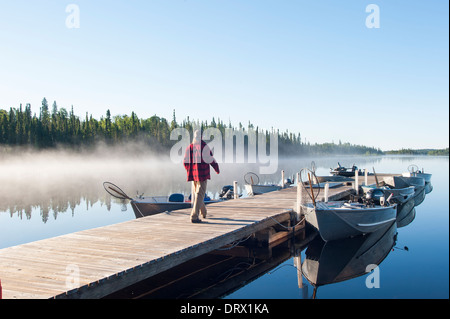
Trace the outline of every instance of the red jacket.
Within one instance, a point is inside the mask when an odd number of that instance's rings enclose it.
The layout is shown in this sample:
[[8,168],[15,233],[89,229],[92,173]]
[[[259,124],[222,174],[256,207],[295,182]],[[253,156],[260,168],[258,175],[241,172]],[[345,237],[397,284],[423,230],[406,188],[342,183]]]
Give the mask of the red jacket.
[[210,164],[218,175],[220,172],[219,167],[213,156],[212,152],[202,139],[201,143],[190,144],[190,146],[186,150],[184,160],[184,166],[187,172],[187,181],[205,181],[211,179],[210,172]]

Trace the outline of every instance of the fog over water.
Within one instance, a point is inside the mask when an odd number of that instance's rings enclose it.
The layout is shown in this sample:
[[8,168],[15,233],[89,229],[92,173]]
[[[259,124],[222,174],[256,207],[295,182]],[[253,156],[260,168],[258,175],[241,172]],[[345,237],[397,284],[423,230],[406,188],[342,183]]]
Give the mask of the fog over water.
[[[49,150],[12,149],[0,148],[0,249],[33,241],[131,220],[136,218],[130,204],[112,197],[103,189],[103,182],[108,181],[115,184],[131,197],[141,194],[148,196],[168,195],[175,193],[190,194],[191,186],[186,180],[186,173],[181,161],[175,162],[170,160],[170,151],[152,148],[142,143],[128,143],[118,146],[108,146],[100,144],[93,148],[88,148],[75,151],[61,148]],[[285,178],[291,178],[304,167],[311,167],[311,162],[315,161],[319,175],[328,175],[329,167],[335,167],[338,161],[345,166],[350,166],[355,163],[362,168],[370,161],[370,166],[381,161],[383,157],[366,157],[341,156],[337,157],[319,157],[279,158],[277,171],[270,175],[259,174],[260,167],[268,164],[248,163],[220,163],[220,176],[211,169],[211,179],[208,183],[207,192],[211,198],[217,198],[223,186],[238,182],[238,193],[246,196],[244,177],[247,172],[257,172],[261,183],[281,183],[281,170],[285,170]]]
[[[186,182],[186,173],[182,163],[172,161],[167,150],[156,150],[142,144],[130,144],[118,146],[108,146],[100,144],[93,149],[77,151],[60,149],[37,151],[28,149],[11,151],[2,151],[0,157],[0,211],[16,208],[41,205],[54,207],[77,198],[87,198],[93,201],[108,201],[109,197],[103,189],[102,183],[106,181],[112,182],[121,188],[131,197],[143,193],[147,196],[166,195],[177,192],[189,194],[190,190],[190,184]],[[259,168],[265,164],[251,163],[220,163],[221,174],[217,175],[211,168],[211,179],[208,184],[208,191],[211,197],[217,196],[223,186],[238,182],[241,193],[243,192],[244,176],[247,172],[256,172],[260,178],[260,183],[281,183],[281,170],[285,170],[287,178],[291,178],[304,167],[310,167],[313,159],[318,167],[336,167],[338,158],[279,158],[277,173],[270,175],[259,175]],[[349,166],[353,164],[354,158],[349,157],[347,162],[341,164]],[[359,158],[358,164],[363,164]]]
[[[45,223],[52,214],[55,220],[59,213],[71,212],[73,216],[76,207],[84,205],[84,211],[95,204],[105,205],[109,212],[112,204],[121,202],[108,195],[103,187],[103,182],[107,181],[115,184],[131,197],[143,194],[147,196],[169,195],[173,193],[182,193],[189,196],[191,189],[190,184],[186,180],[186,173],[181,160],[175,161],[170,158],[170,151],[150,147],[143,143],[128,143],[117,146],[110,146],[99,144],[91,148],[80,149],[75,151],[61,148],[40,151],[29,149],[0,149],[0,213],[9,213],[10,217],[17,216],[22,219],[30,219],[33,210],[38,211]],[[207,192],[210,197],[217,198],[223,186],[232,184],[237,180],[239,194],[246,196],[244,177],[247,172],[257,172],[261,184],[272,183],[277,184],[281,183],[281,171],[285,170],[285,178],[292,178],[303,168],[309,168],[314,161],[319,175],[329,175],[329,168],[336,167],[338,162],[347,167],[356,164],[360,169],[377,167],[377,172],[394,173],[404,172],[411,161],[411,157],[396,157],[394,162],[398,166],[392,166],[386,156],[337,156],[277,158],[278,167],[275,173],[270,175],[259,174],[260,168],[269,164],[251,163],[220,163],[221,174],[217,175],[211,168],[211,179],[208,183]],[[379,167],[380,162],[388,164]]]

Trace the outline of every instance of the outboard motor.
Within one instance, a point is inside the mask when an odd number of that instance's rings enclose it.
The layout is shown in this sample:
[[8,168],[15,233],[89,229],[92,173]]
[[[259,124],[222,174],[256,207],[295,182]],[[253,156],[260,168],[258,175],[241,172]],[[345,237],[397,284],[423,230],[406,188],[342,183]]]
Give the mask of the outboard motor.
[[373,207],[375,203],[374,192],[373,190],[369,190],[365,195],[363,199],[363,203],[365,203],[365,205],[369,207]]
[[221,193],[219,195],[220,198],[225,199],[230,199],[234,198],[234,187],[232,185],[228,185],[223,187]]

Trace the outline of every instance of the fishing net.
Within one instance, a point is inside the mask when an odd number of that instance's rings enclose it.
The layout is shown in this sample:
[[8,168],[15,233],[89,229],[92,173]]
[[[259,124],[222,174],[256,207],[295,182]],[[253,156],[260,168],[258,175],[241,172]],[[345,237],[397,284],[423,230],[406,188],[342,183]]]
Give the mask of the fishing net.
[[412,174],[419,172],[419,167],[417,165],[413,164],[411,165],[409,165],[408,168],[408,172]]
[[249,172],[244,176],[244,180],[247,185],[255,185],[259,184],[259,180],[260,182],[258,175],[252,172]]
[[122,190],[119,187],[112,183],[108,182],[104,182],[103,185],[104,189],[112,196],[116,198],[124,200],[127,199],[131,200],[131,198]]
[[302,194],[302,203],[311,202],[315,202],[317,201],[321,191],[321,188],[315,173],[315,167],[313,167],[313,170],[307,168],[303,168],[300,172],[299,177],[299,181],[302,185],[303,189]]

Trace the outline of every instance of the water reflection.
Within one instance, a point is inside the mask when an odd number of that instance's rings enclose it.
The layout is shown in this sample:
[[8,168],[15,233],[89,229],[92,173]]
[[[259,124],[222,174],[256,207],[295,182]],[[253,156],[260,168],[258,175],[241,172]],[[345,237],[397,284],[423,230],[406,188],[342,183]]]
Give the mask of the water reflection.
[[[87,208],[99,203],[109,211],[114,203],[119,203],[106,194],[102,186],[103,181],[111,181],[121,187],[128,195],[165,196],[175,193],[190,194],[190,185],[186,181],[185,171],[181,164],[172,163],[169,158],[144,152],[138,156],[132,153],[126,155],[113,152],[108,156],[97,153],[86,155],[68,155],[62,152],[37,153],[1,158],[0,165],[2,169],[0,199],[0,214],[6,213],[11,216],[29,220],[33,211],[39,211],[43,222],[47,222],[50,216],[57,220],[58,214],[70,212],[74,216],[75,208],[85,203]],[[343,163],[342,157],[324,157],[322,158],[302,158],[280,159],[277,173],[269,175],[259,175],[261,184],[281,184],[281,171],[284,170],[286,178],[293,178],[303,167],[309,167],[314,160],[320,174],[328,174],[329,167],[333,167],[339,158]],[[247,172],[259,172],[259,164],[221,164],[221,175],[213,175],[208,185],[208,195],[212,198],[217,198],[223,186],[238,182],[238,192],[245,195],[244,176]],[[369,162],[373,165],[381,161],[383,157],[370,157],[351,158],[347,161],[358,161],[360,168]]]
[[92,193],[88,194],[78,194],[74,195],[73,193],[64,197],[57,196],[43,197],[32,200],[28,197],[21,197],[15,203],[0,199],[0,213],[3,212],[9,214],[11,218],[16,217],[23,219],[30,220],[32,217],[32,212],[39,211],[43,224],[47,222],[51,216],[55,221],[59,214],[63,214],[70,213],[72,217],[75,217],[75,209],[82,205],[86,205],[85,208],[86,211],[95,204],[99,203],[109,211],[114,203],[119,203],[119,201],[113,200],[108,196],[93,195]]
[[[353,279],[368,274],[367,266],[379,266],[392,250],[397,240],[397,228],[395,223],[372,234],[338,241],[324,242],[312,228],[308,228],[307,233],[284,242],[274,247],[261,247],[249,245],[237,246],[230,250],[217,250],[194,259],[106,297],[108,299],[201,299],[236,298],[233,293],[251,284],[254,280],[266,276],[271,276],[284,267],[293,267],[297,278],[289,278],[297,283],[298,296],[304,299],[319,298],[317,292],[319,287]],[[305,259],[302,264],[301,254],[306,248]],[[313,287],[311,292],[308,283]]]
[[181,299],[212,299],[223,298],[267,273],[292,257],[292,252],[299,248],[302,242],[300,238],[288,240],[281,244],[274,247],[260,247],[251,245],[239,246],[229,249],[217,250],[196,258],[125,289],[106,297],[106,299]]
[[325,242],[318,236],[309,244],[306,253],[306,259],[302,265],[302,272],[304,276],[314,288],[314,297],[315,299],[318,287],[352,279],[367,274],[367,266],[372,265],[379,266],[395,245],[397,238],[397,232],[396,223],[393,224],[368,235],[333,241]]

